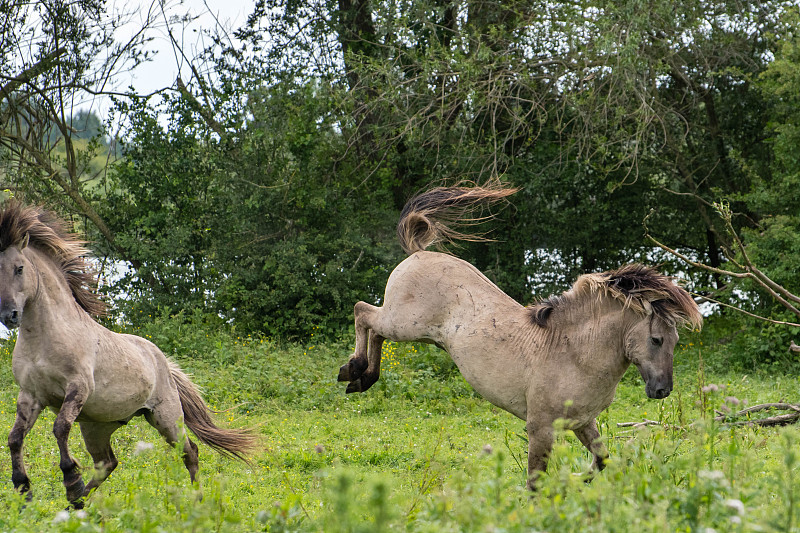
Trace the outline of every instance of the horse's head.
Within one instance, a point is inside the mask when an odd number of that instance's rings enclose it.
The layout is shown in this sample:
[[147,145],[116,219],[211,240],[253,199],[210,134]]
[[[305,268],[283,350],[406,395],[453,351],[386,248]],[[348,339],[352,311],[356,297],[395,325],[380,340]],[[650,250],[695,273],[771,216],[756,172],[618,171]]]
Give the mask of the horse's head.
[[12,329],[19,326],[22,318],[22,313],[29,296],[36,288],[35,271],[30,261],[23,252],[29,243],[27,233],[20,243],[8,247],[0,253],[0,320],[7,328]]
[[675,324],[670,322],[659,316],[650,312],[630,328],[625,340],[626,356],[638,369],[646,385],[646,393],[649,398],[660,399],[667,397],[673,389],[673,352],[678,340],[678,335]]

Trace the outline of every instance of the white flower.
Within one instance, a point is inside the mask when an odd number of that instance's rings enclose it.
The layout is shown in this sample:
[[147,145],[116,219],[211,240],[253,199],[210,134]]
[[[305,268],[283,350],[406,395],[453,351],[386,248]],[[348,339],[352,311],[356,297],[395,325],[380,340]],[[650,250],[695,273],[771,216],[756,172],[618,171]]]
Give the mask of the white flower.
[[744,505],[742,501],[737,499],[728,499],[723,503],[730,509],[734,511],[739,515],[743,515],[745,511]]
[[69,512],[65,510],[64,510],[57,512],[53,520],[53,524],[57,524],[63,522],[65,522],[69,520],[70,516]]
[[134,455],[139,455],[146,452],[153,450],[154,444],[143,441],[137,441],[134,451]]

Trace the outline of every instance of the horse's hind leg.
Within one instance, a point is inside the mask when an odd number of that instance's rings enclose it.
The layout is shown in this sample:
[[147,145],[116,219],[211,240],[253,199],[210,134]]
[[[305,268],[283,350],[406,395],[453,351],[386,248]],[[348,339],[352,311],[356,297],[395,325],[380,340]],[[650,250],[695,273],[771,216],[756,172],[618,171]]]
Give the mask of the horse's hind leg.
[[72,385],[67,388],[63,403],[54,423],[53,430],[60,452],[60,467],[63,473],[67,499],[74,508],[79,509],[83,507],[84,484],[81,476],[80,467],[76,460],[71,456],[68,445],[69,433],[88,396],[88,388]]
[[80,422],[80,429],[87,449],[93,459],[95,470],[92,479],[86,486],[84,490],[84,496],[86,496],[108,478],[118,464],[117,460],[110,445],[110,438],[113,432],[122,425],[118,423],[97,423],[96,422]]
[[356,344],[354,354],[347,363],[340,368],[338,381],[350,381],[346,390],[347,393],[363,392],[369,389],[378,379],[380,375],[381,349],[385,339],[373,329],[382,309],[363,302],[358,302],[355,306],[354,310],[356,337]]
[[602,471],[605,467],[605,461],[608,457],[608,453],[606,448],[600,437],[600,434],[597,428],[595,419],[590,422],[581,428],[573,429],[573,431],[581,442],[593,455],[592,471]]
[[385,338],[378,334],[372,329],[369,334],[368,353],[368,366],[357,380],[350,382],[346,389],[346,393],[363,392],[369,389],[380,378],[380,367],[382,352],[382,348]]
[[30,490],[30,481],[26,472],[22,450],[24,440],[42,411],[43,406],[25,391],[20,391],[17,401],[16,414],[16,420],[9,434],[8,441],[12,464],[12,481],[15,489],[21,493],[26,494],[26,499],[30,501],[32,497]]
[[183,412],[178,399],[174,401],[165,401],[160,403],[151,411],[145,413],[145,418],[164,438],[173,447],[181,438],[183,442],[183,461],[189,473],[191,482],[195,483],[199,465],[199,458],[198,447],[189,437],[184,428],[179,426],[178,422],[183,420]]

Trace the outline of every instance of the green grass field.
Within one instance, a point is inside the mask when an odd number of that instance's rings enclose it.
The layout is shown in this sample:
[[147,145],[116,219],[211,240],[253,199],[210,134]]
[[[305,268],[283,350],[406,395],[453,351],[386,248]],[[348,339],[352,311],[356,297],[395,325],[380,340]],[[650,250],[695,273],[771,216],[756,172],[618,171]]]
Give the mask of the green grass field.
[[[539,491],[532,495],[524,490],[527,445],[523,422],[473,394],[445,353],[424,345],[386,343],[382,379],[364,395],[346,395],[335,375],[352,350],[352,339],[320,343],[311,331],[303,344],[279,345],[267,339],[240,338],[235,332],[215,333],[165,317],[135,333],[150,337],[195,377],[211,407],[225,411],[217,416],[220,425],[256,428],[263,444],[250,465],[225,459],[201,445],[199,490],[190,484],[178,452],[167,446],[143,419],[135,419],[112,437],[120,466],[89,500],[85,510],[64,512],[66,505],[52,429],[53,413],[43,414],[26,441],[26,459],[35,497],[26,507],[13,489],[8,451],[0,455],[0,531],[328,531],[800,531],[800,428],[725,427],[709,421],[714,409],[800,398],[799,366],[791,361],[744,373],[730,363],[730,347],[716,341],[713,324],[703,333],[684,333],[675,356],[676,391],[664,401],[648,400],[636,368],[631,369],[620,384],[614,404],[599,417],[599,428],[612,456],[608,468],[587,485],[580,474],[589,469],[590,456],[569,431],[561,432]],[[0,349],[0,423],[3,448],[14,419],[16,388],[11,373],[11,340]],[[71,436],[73,454],[88,470],[90,463],[76,427]],[[617,427],[618,422],[658,420],[663,425],[638,429]],[[718,391],[702,390],[712,383],[722,387]]]

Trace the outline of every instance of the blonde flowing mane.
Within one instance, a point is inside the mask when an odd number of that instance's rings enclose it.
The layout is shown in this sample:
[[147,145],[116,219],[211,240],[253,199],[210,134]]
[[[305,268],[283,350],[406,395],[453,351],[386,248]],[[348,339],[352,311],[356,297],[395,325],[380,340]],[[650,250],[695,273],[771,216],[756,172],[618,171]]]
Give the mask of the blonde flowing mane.
[[595,297],[608,297],[621,301],[624,306],[645,315],[648,303],[654,314],[669,322],[693,328],[700,328],[702,324],[702,316],[697,305],[687,291],[675,284],[673,277],[664,275],[649,267],[634,263],[622,267],[616,270],[580,276],[573,286],[571,290],[561,295],[556,295],[532,305],[528,308],[532,322],[543,328],[547,326],[548,319],[553,310],[565,305],[571,300]]
[[12,199],[5,203],[0,210],[0,253],[11,246],[21,246],[27,238],[28,244],[42,251],[53,260],[63,274],[76,302],[88,313],[97,316],[103,315],[106,310],[105,304],[98,296],[95,289],[95,272],[85,257],[88,253],[85,244],[76,234],[66,229],[66,223],[50,212],[39,206],[26,206],[16,200]]

